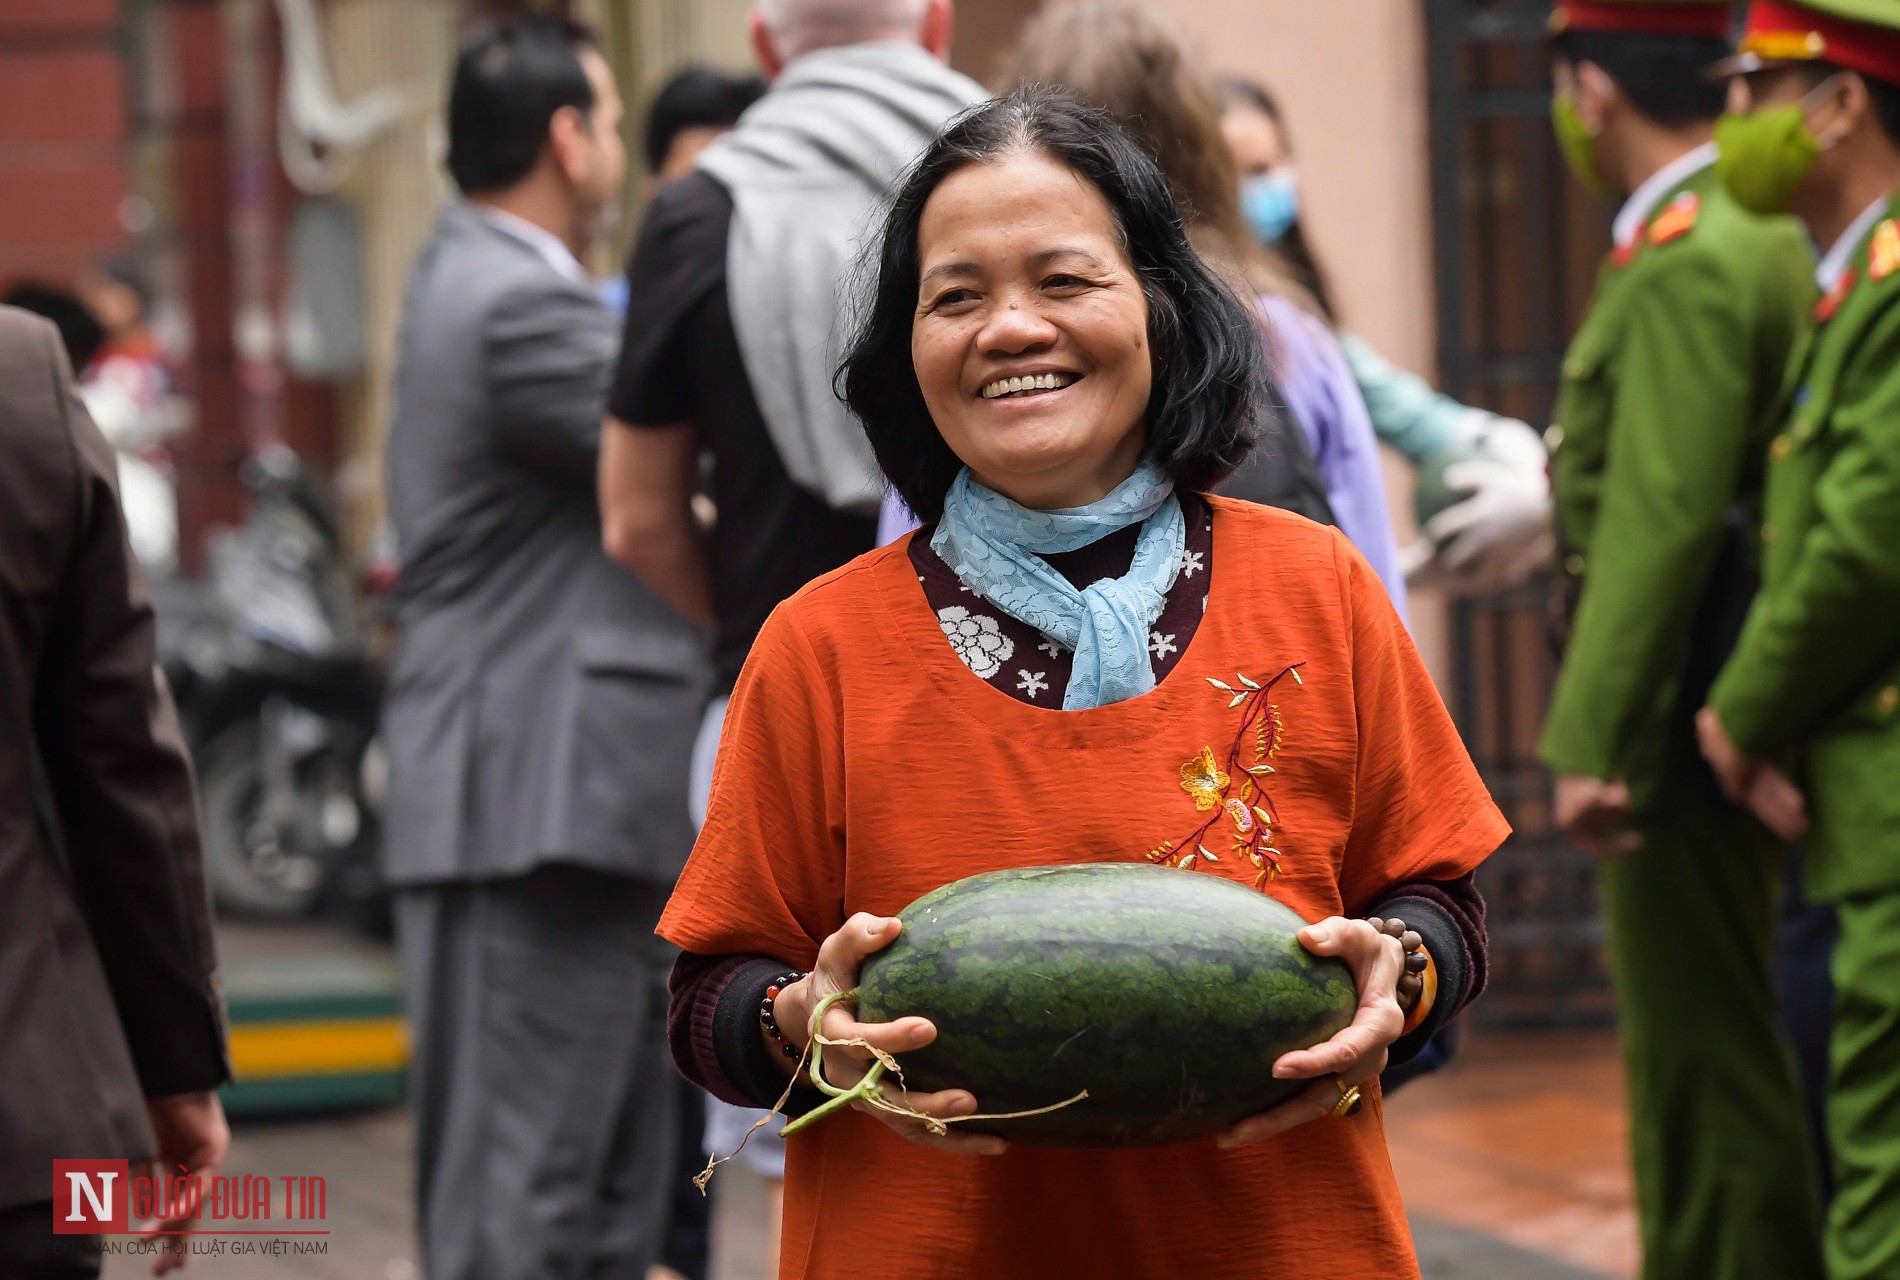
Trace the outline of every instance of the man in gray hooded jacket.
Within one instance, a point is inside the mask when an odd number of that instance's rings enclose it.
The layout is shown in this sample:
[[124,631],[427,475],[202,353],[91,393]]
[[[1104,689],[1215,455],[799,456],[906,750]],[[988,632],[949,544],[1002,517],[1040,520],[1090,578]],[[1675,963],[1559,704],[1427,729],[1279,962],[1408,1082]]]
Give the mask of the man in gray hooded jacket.
[[[802,585],[874,547],[882,482],[861,429],[832,393],[831,377],[848,332],[851,270],[897,180],[947,120],[987,95],[977,83],[948,68],[951,0],[759,0],[750,20],[753,47],[772,89],[700,157],[695,171],[662,187],[649,207],[628,266],[628,315],[601,453],[601,506],[606,550],[684,614],[714,627],[715,692],[694,753],[694,815],[701,818],[726,697],[766,616]],[[710,458],[710,495],[718,516],[707,528],[693,514],[702,456]],[[776,1142],[754,1133],[743,1158],[767,1175],[775,1172]],[[714,1103],[711,1141],[735,1143],[746,1126]]]
[[[775,605],[810,580],[873,546],[882,484],[861,429],[832,394],[831,376],[847,333],[850,271],[897,179],[951,115],[986,96],[980,85],[944,66],[950,40],[950,0],[762,0],[750,17],[754,48],[772,89],[699,158],[696,171],[661,188],[649,208],[628,267],[628,316],[601,459],[602,513],[607,550],[687,616],[714,626],[717,674],[728,689],[759,627]],[[710,492],[719,517],[708,531],[692,515],[701,454],[711,457]]]

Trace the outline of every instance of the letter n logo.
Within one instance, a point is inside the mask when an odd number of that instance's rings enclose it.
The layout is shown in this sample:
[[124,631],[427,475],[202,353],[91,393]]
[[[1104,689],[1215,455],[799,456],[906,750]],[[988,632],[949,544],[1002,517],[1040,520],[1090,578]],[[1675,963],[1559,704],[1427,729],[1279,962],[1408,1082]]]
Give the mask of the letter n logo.
[[129,1162],[125,1160],[57,1160],[53,1160],[53,1234],[103,1234],[124,1233],[128,1230]]

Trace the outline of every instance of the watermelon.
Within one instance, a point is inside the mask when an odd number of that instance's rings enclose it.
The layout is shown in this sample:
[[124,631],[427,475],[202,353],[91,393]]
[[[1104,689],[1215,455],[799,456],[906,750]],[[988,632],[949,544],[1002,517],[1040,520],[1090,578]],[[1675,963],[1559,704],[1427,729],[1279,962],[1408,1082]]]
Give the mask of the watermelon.
[[1048,1107],[1087,1090],[1086,1099],[1032,1117],[963,1122],[958,1130],[993,1133],[1015,1143],[1051,1146],[1153,1146],[1207,1137],[1294,1096],[1312,1082],[1272,1078],[1271,1065],[1284,1053],[1321,1043],[1350,1023],[1358,1001],[1351,973],[1341,961],[1310,955],[1295,937],[1306,921],[1251,887],[1210,874],[1140,864],[1107,863],[1004,870],[960,880],[923,896],[899,913],[905,927],[895,942],[864,965],[857,996],[860,1019],[881,1022],[915,1014],[930,1019],[939,1031],[934,1043],[899,1057],[905,1086],[913,1090],[968,1089],[985,1115]]

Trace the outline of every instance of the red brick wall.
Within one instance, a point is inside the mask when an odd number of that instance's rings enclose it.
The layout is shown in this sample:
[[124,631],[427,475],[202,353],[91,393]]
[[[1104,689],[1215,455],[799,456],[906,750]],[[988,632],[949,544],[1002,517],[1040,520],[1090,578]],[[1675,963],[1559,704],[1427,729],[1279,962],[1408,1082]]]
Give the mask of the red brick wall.
[[117,15],[117,0],[0,0],[0,31],[12,34],[50,34],[59,36],[82,30],[102,31],[110,28]]
[[123,145],[128,120],[123,67],[113,43],[117,18],[116,0],[0,0],[0,193],[0,283],[26,276],[62,283],[102,255],[123,245],[126,237],[119,220],[120,205],[127,192]]
[[[242,520],[245,500],[237,469],[250,450],[252,431],[283,438],[323,472],[334,464],[334,411],[329,387],[286,380],[275,398],[248,413],[233,335],[235,290],[231,201],[234,165],[226,82],[227,42],[217,0],[169,0],[147,25],[126,27],[119,0],[0,0],[0,289],[23,277],[64,285],[105,255],[130,245],[119,211],[131,188],[128,162],[141,138],[162,138],[168,222],[146,237],[145,251],[175,268],[165,273],[189,319],[190,345],[178,374],[195,413],[193,430],[173,445],[181,519],[181,556],[188,571],[201,566],[203,534],[211,527]],[[136,111],[123,44],[159,28],[164,61],[152,70],[169,88]],[[293,195],[273,164],[268,180],[273,221],[287,218]],[[258,42],[275,93],[275,27]]]
[[227,136],[224,33],[216,0],[174,0],[168,5],[170,70],[176,82],[176,114],[160,123],[170,139],[175,246],[182,257],[183,303],[190,316],[192,338],[189,365],[182,373],[195,410],[195,430],[175,448],[179,486],[182,559],[194,571],[201,565],[202,536],[209,527],[240,522],[245,504],[237,470],[247,450],[233,340],[234,289],[230,217],[231,164]]

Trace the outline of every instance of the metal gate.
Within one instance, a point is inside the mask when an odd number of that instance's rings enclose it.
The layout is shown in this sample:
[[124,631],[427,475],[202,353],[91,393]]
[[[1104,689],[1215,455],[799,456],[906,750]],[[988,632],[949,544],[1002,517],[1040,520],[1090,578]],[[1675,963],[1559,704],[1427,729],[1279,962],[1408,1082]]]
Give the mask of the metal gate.
[[[1449,395],[1545,427],[1553,410],[1566,338],[1574,330],[1608,241],[1606,209],[1563,174],[1549,122],[1549,75],[1545,37],[1550,0],[1425,0],[1428,41],[1433,213],[1439,374]],[[1542,577],[1522,590],[1454,605],[1452,709],[1481,772],[1516,832],[1481,877],[1490,909],[1492,985],[1478,1015],[1488,1025],[1569,1025],[1605,1021],[1611,1014],[1593,863],[1551,828],[1549,777],[1532,753],[1556,669],[1546,637],[1550,585]]]

